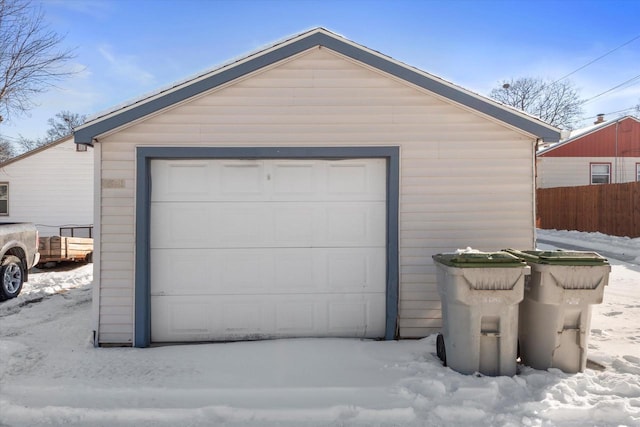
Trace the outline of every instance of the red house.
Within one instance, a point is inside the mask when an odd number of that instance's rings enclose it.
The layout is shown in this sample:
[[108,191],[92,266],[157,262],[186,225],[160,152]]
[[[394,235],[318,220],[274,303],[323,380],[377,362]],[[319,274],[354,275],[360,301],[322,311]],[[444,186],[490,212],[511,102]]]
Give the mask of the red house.
[[640,181],[640,120],[632,116],[628,116],[610,121],[604,121],[603,115],[599,115],[593,126],[572,132],[569,138],[557,144],[537,152],[537,188],[543,188],[573,186]]

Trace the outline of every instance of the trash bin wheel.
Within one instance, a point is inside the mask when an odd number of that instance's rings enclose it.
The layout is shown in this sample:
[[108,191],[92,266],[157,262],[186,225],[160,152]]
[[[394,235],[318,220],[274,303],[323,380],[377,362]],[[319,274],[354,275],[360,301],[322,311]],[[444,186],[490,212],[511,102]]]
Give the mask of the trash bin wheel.
[[444,338],[442,334],[438,334],[437,336],[436,345],[436,350],[438,358],[442,361],[444,366],[447,366],[446,355],[446,351],[445,347]]

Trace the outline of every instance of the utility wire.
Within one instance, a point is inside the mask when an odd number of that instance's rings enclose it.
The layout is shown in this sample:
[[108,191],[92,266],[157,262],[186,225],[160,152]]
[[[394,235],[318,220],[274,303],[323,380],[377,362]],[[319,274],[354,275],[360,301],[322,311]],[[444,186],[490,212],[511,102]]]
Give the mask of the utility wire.
[[640,75],[638,75],[634,77],[609,89],[605,91],[586,100],[583,104],[589,103],[591,101],[603,95],[613,91],[636,80],[640,79]]
[[592,64],[596,62],[614,52],[640,38],[640,34],[630,40],[608,52],[591,61],[575,70],[551,83],[554,84],[570,76]]
[[[606,116],[613,114],[629,112],[637,109],[634,105],[633,107],[631,107],[615,111],[608,112],[602,113],[600,114],[604,114]],[[583,117],[582,120],[586,120],[595,119],[599,116],[598,115],[594,115],[594,116]]]

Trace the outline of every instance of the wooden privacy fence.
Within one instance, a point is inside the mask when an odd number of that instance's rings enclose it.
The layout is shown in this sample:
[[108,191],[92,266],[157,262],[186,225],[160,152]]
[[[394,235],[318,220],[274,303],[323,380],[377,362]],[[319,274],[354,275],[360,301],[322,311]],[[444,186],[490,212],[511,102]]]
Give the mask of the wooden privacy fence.
[[589,232],[598,232],[617,236],[640,237],[640,181],[630,183],[595,185],[572,187],[545,188],[537,190],[537,224],[539,228],[546,229],[573,230]]

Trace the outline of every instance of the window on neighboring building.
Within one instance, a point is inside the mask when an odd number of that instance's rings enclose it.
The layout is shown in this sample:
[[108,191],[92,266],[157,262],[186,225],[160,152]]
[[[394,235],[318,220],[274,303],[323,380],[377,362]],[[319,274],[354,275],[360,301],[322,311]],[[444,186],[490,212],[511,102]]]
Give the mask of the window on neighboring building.
[[590,165],[591,169],[591,184],[607,184],[611,182],[610,178],[611,176],[611,164],[607,163],[593,163]]
[[636,181],[639,181],[640,183],[640,163],[636,163]]
[[7,215],[9,214],[8,205],[9,200],[8,198],[9,188],[9,184],[7,183],[0,183],[0,215]]

